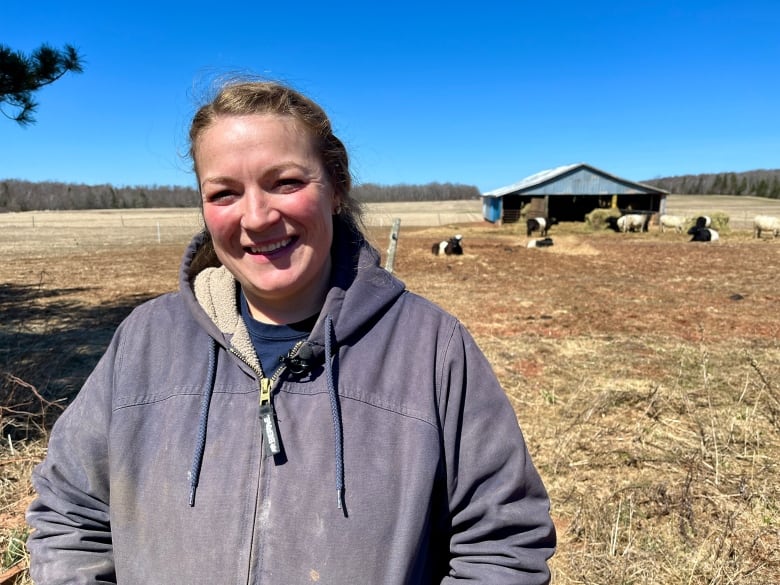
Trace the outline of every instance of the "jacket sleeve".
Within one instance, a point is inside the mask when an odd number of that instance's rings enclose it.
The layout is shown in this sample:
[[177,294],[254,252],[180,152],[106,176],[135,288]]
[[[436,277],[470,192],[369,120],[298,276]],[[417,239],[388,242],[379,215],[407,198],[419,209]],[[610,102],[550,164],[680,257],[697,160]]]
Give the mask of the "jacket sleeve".
[[462,580],[488,585],[537,585],[550,583],[550,572],[547,562],[555,551],[556,539],[547,492],[527,450],[516,416],[487,359],[464,328],[458,325],[449,343],[441,374],[442,390],[439,403],[441,415],[450,517],[449,576],[442,579],[442,585]]
[[50,438],[46,458],[33,470],[32,481],[37,496],[27,511],[27,521],[33,530],[28,540],[31,576],[37,585],[115,583],[112,541],[109,514],[108,428],[110,424],[112,376],[118,342],[116,336],[77,396],[55,423]]

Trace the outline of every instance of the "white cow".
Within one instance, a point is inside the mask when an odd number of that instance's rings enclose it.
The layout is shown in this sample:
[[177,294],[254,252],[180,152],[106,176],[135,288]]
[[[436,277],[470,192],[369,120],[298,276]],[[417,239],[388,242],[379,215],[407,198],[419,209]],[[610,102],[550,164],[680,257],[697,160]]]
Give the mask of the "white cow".
[[686,217],[673,215],[664,214],[659,217],[659,223],[661,232],[664,232],[668,229],[672,229],[678,233],[682,233],[683,230],[688,220]]
[[617,226],[620,231],[624,233],[631,231],[646,231],[646,227],[649,217],[643,214],[627,214],[617,218]]
[[760,238],[763,231],[772,232],[774,238],[780,235],[780,219],[774,216],[762,215],[757,215],[754,219],[754,237]]

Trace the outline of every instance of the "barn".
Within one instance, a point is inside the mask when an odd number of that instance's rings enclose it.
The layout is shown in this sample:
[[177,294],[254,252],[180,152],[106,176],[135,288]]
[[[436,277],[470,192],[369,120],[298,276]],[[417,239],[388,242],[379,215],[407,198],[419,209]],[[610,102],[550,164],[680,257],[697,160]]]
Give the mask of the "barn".
[[516,183],[487,192],[482,194],[482,210],[484,219],[492,223],[510,223],[519,221],[522,216],[555,218],[559,221],[584,221],[587,214],[596,208],[615,208],[619,210],[655,214],[665,212],[667,191],[644,184],[630,181],[608,173],[585,163],[578,163],[558,167],[536,173]]

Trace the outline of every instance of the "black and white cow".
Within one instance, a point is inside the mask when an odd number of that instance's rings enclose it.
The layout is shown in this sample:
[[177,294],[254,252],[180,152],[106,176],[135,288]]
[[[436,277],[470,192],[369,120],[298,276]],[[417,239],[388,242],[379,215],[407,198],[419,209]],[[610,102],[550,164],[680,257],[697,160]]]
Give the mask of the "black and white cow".
[[463,255],[462,243],[462,235],[457,234],[448,240],[444,240],[440,242],[433,244],[432,249],[432,253],[436,255]]
[[697,241],[701,242],[712,241],[716,241],[719,239],[719,235],[717,231],[711,228],[712,222],[711,217],[706,215],[701,215],[696,218],[693,226],[688,229],[687,234],[692,236],[691,241]]
[[550,218],[539,217],[535,218],[530,218],[526,221],[527,235],[529,238],[533,232],[538,231],[541,237],[546,237],[550,226],[558,223],[555,218]]
[[540,248],[553,246],[553,239],[549,237],[541,238],[533,239],[529,240],[526,246],[528,248]]
[[687,233],[692,236],[691,242],[711,242],[719,240],[719,235],[717,231],[711,228],[700,227],[693,226]]

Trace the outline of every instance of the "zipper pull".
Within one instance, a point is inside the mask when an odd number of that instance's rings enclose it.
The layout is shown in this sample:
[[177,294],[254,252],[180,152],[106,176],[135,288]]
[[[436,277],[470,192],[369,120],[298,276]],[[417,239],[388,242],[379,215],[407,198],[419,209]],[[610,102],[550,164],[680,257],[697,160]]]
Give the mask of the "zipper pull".
[[265,377],[261,379],[260,388],[260,414],[261,424],[265,440],[265,456],[276,455],[281,451],[273,406],[271,402],[270,395],[272,380]]

